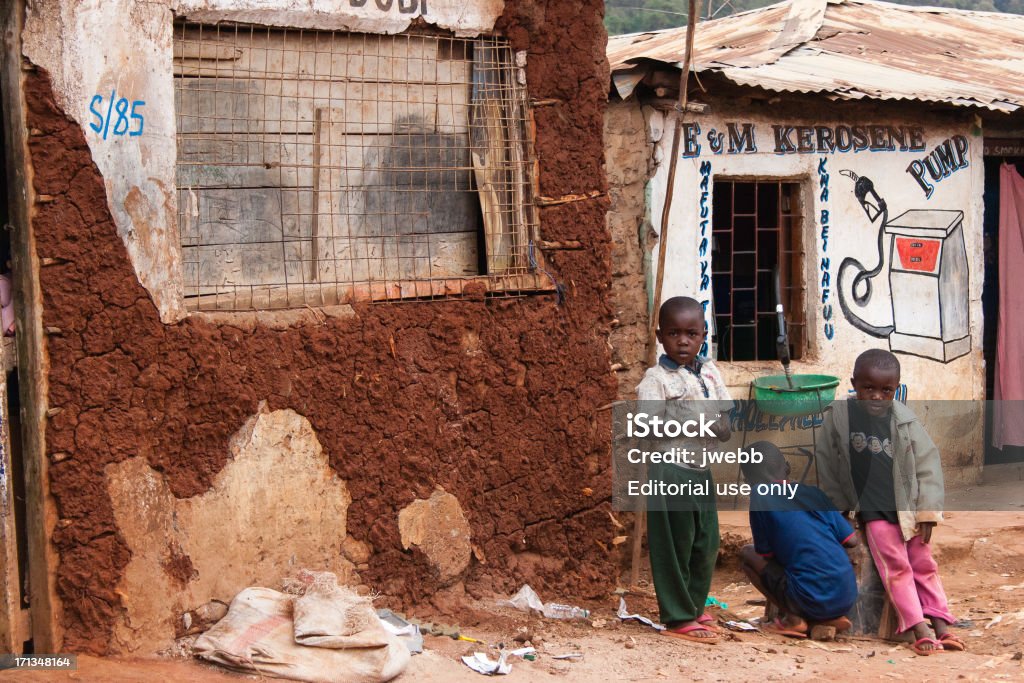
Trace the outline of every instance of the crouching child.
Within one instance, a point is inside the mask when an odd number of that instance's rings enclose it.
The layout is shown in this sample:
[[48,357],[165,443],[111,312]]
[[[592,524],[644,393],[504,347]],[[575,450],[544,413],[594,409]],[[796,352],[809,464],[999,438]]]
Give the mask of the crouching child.
[[[777,447],[767,441],[751,444],[751,452],[760,452],[763,457],[759,463],[750,462],[742,465],[743,475],[752,488],[749,517],[754,543],[741,550],[741,568],[753,585],[778,609],[780,617],[762,626],[763,630],[797,638],[806,638],[811,622],[834,626],[838,632],[848,630],[852,624],[845,616],[856,602],[857,590],[855,572],[844,549],[859,544],[854,531],[821,490],[809,484],[798,484],[793,494],[773,495],[758,492],[758,484],[786,483],[790,470],[789,465]],[[773,489],[791,490],[791,486]]]

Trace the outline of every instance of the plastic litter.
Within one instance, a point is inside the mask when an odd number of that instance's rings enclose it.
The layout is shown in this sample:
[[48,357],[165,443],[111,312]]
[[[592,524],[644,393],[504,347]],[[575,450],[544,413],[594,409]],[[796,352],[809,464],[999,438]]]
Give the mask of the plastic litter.
[[706,598],[705,606],[713,606],[718,607],[724,610],[729,608],[727,604],[710,595]]
[[590,615],[589,610],[559,603],[543,603],[536,592],[526,583],[510,600],[504,601],[498,604],[510,606],[522,611],[540,614],[547,618],[568,620],[573,619],[587,619]]
[[735,621],[731,620],[725,622],[725,626],[731,630],[736,631],[757,631],[758,628],[749,623],[741,621]]
[[536,654],[535,648],[525,647],[510,651],[501,651],[496,662],[483,653],[475,653],[470,656],[463,656],[462,661],[470,668],[479,673],[486,675],[506,675],[511,672],[512,666],[508,661],[509,657],[535,658]]
[[376,610],[377,615],[385,629],[394,635],[399,637],[409,650],[411,654],[418,654],[423,652],[423,637],[418,626],[385,608]]
[[625,600],[620,595],[620,601],[617,616],[621,621],[636,620],[659,631],[665,630],[665,626],[639,614],[629,614],[628,611]]

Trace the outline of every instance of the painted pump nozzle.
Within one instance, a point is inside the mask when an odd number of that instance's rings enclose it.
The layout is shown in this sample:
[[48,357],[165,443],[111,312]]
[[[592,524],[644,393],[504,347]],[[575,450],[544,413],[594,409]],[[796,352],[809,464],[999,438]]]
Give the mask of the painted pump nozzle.
[[779,331],[779,335],[777,338],[777,350],[779,358],[783,365],[789,388],[793,389],[792,374],[790,366],[790,361],[789,346],[783,307],[782,304],[777,304],[776,309]]

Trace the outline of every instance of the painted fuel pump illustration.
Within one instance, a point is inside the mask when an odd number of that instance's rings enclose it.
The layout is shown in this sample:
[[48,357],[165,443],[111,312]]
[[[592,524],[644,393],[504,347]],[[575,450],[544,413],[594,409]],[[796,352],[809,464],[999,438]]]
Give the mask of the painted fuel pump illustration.
[[[841,170],[841,174],[854,180],[854,194],[872,225],[877,224],[877,259],[868,267],[852,256],[843,260],[838,271],[838,290],[840,306],[847,320],[856,328],[870,335],[888,340],[891,351],[929,358],[945,363],[968,353],[971,347],[969,324],[969,274],[962,227],[964,213],[958,210],[908,210],[890,220],[886,200],[879,196],[872,181],[849,170]],[[873,301],[891,300],[891,306],[870,306]]]

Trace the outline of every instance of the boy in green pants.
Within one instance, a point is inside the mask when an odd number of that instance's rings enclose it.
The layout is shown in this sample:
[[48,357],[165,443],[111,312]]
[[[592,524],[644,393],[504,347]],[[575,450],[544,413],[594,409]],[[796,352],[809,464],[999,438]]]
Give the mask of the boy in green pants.
[[[703,613],[720,544],[714,486],[710,471],[704,467],[700,442],[696,442],[695,453],[689,462],[651,464],[649,475],[669,490],[700,492],[681,495],[657,495],[648,498],[647,529],[651,566],[662,621],[667,627],[663,634],[683,639],[710,644],[719,642],[711,617]],[[659,310],[657,337],[665,350],[658,363],[647,371],[637,390],[639,401],[665,401],[664,409],[671,413],[685,413],[695,418],[702,412],[708,418],[722,407],[715,401],[731,401],[731,397],[713,361],[697,356],[707,336],[702,305],[690,297],[673,297],[664,302]],[[726,418],[718,418],[712,427],[714,437],[725,442],[731,435]]]

